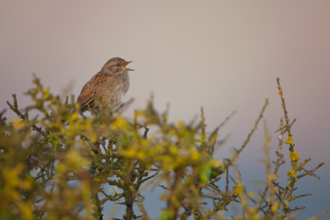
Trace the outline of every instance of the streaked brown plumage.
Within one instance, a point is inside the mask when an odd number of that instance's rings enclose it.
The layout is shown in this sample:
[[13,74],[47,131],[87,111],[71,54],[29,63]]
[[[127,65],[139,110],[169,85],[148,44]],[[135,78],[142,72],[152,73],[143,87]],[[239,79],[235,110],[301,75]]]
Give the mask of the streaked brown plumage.
[[109,112],[112,112],[118,108],[125,95],[129,88],[130,83],[128,71],[133,71],[132,69],[126,68],[126,65],[133,61],[125,61],[123,58],[116,57],[109,60],[102,68],[100,72],[95,75],[86,83],[82,89],[77,101],[81,105],[80,108],[81,113],[90,109],[98,113],[101,109],[100,103],[97,100],[100,98]]

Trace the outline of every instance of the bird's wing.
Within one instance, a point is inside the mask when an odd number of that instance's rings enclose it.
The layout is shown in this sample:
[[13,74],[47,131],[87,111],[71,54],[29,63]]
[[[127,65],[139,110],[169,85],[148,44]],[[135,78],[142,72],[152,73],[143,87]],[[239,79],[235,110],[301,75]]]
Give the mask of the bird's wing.
[[85,108],[88,104],[90,104],[94,101],[96,97],[101,97],[105,99],[104,102],[108,102],[107,98],[108,99],[111,99],[112,95],[114,92],[122,87],[122,83],[121,82],[116,76],[108,74],[109,73],[99,72],[88,81],[82,89],[77,101],[81,104],[81,109]]

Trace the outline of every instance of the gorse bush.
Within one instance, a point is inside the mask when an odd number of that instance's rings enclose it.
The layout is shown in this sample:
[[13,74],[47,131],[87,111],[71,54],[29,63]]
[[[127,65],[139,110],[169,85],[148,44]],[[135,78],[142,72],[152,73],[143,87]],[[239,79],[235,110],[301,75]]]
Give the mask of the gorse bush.
[[[202,108],[200,122],[187,124],[183,122],[171,123],[167,121],[167,112],[159,114],[154,108],[151,100],[145,109],[135,111],[133,119],[124,118],[120,113],[127,107],[127,103],[110,116],[104,109],[98,114],[87,118],[79,115],[79,106],[72,97],[63,102],[42,86],[38,78],[33,78],[34,87],[26,93],[33,99],[33,104],[22,111],[14,94],[12,103],[8,102],[10,109],[16,113],[18,117],[8,122],[4,116],[4,110],[0,115],[0,219],[98,219],[103,219],[103,208],[105,203],[117,203],[126,207],[123,219],[150,219],[143,204],[144,198],[140,193],[147,188],[163,187],[164,192],[159,199],[165,201],[165,205],[159,214],[159,220],[192,218],[197,219],[227,219],[224,214],[233,202],[242,209],[229,219],[294,219],[292,212],[305,207],[291,207],[291,201],[307,195],[294,195],[295,184],[301,178],[307,175],[317,177],[314,173],[323,163],[311,170],[304,168],[311,159],[301,160],[295,148],[291,127],[294,121],[289,120],[281,87],[278,80],[279,95],[281,99],[285,118],[280,120],[276,162],[270,160],[268,131],[265,126],[264,150],[266,157],[266,175],[262,192],[248,192],[241,180],[239,171],[235,172],[236,176],[230,182],[229,167],[235,167],[240,153],[244,150],[259,123],[268,104],[267,99],[250,133],[240,148],[235,150],[231,158],[220,160],[213,158],[214,149],[218,146],[217,133],[229,118],[207,136],[205,129],[205,120]],[[283,163],[283,154],[290,154],[291,169],[282,173],[288,177],[287,183],[276,182],[279,175],[278,169]],[[31,118],[28,114],[33,110],[37,117]],[[218,187],[220,181],[226,182],[223,188]],[[109,185],[113,187],[109,192],[103,188]],[[284,134],[288,134],[288,140],[283,140]],[[274,162],[274,171],[270,166]],[[289,147],[282,149],[283,144]]]

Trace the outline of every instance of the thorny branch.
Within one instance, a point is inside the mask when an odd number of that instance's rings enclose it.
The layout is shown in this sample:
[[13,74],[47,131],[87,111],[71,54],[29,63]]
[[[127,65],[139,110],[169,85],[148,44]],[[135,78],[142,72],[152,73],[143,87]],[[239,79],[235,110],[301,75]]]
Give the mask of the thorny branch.
[[[108,200],[126,206],[126,214],[122,217],[126,220],[141,219],[150,219],[143,205],[144,197],[140,195],[142,188],[153,184],[164,188],[166,192],[163,199],[167,202],[164,219],[177,219],[186,220],[192,215],[197,219],[221,218],[220,210],[227,211],[228,204],[235,202],[241,206],[243,211],[242,219],[254,219],[263,213],[265,219],[285,219],[290,212],[304,209],[304,206],[291,208],[289,206],[290,201],[311,195],[307,194],[292,196],[295,182],[305,176],[309,175],[319,178],[314,172],[325,164],[320,164],[312,170],[308,170],[303,166],[311,159],[307,159],[300,163],[292,162],[292,172],[305,172],[300,175],[291,175],[286,186],[282,187],[277,181],[280,166],[284,163],[282,149],[284,143],[283,136],[286,132],[292,138],[291,128],[295,121],[290,122],[279,80],[277,79],[278,87],[284,113],[285,122],[281,119],[278,138],[279,142],[274,163],[275,167],[274,172],[270,172],[271,162],[268,153],[270,136],[265,132],[266,171],[267,182],[261,186],[266,186],[263,192],[256,196],[250,192],[243,185],[240,172],[237,170],[239,177],[236,182],[229,174],[229,166],[238,166],[235,162],[242,151],[246,148],[260,121],[268,104],[267,99],[252,129],[241,146],[230,159],[225,160],[218,168],[209,166],[199,173],[199,167],[194,171],[193,164],[205,151],[207,155],[202,161],[201,167],[210,162],[214,161],[214,149],[218,132],[229,119],[233,116],[234,112],[207,137],[205,119],[203,109],[201,124],[194,128],[193,122],[189,126],[183,125],[181,130],[172,125],[167,123],[167,115],[163,116],[164,124],[150,102],[147,110],[140,114],[147,118],[148,123],[143,123],[137,127],[135,119],[133,125],[123,119],[125,125],[118,135],[112,132],[112,120],[106,122],[107,116],[99,120],[98,115],[92,116],[98,119],[98,124],[94,126],[89,118],[83,118],[82,124],[86,123],[89,126],[83,127],[81,134],[77,131],[80,127],[69,132],[65,130],[61,132],[62,136],[76,132],[82,142],[89,147],[86,154],[88,159],[92,158],[93,169],[98,170],[93,178],[87,173],[93,187],[87,188],[87,192],[81,197],[88,197],[94,205],[89,209],[94,210],[94,219],[103,220],[103,206]],[[139,143],[134,141],[136,139],[144,143],[143,147],[149,147],[148,133],[149,129],[146,125],[161,127],[160,131],[165,131],[162,138],[172,140],[180,139],[173,149],[167,147],[174,145],[169,142],[163,142],[154,147],[158,149],[146,159],[147,151],[139,151],[132,148]],[[44,163],[38,162],[31,156],[26,158],[27,164],[32,164],[38,171],[34,178],[35,181],[48,182],[57,174],[55,163],[63,163],[66,152],[59,150],[64,156]],[[44,131],[29,119],[27,107],[25,114],[18,110],[16,95],[13,95],[14,100],[13,104],[7,103],[12,110],[30,127],[38,132],[44,137],[48,137],[52,135],[50,128]],[[32,199],[35,210],[38,215],[37,219],[41,219],[46,214],[51,198],[44,200]],[[181,147],[185,144],[194,147],[193,150],[198,149],[198,154],[187,166],[177,166],[181,158],[192,153]],[[75,171],[69,171],[69,174],[60,180],[64,182],[59,191],[70,181],[77,180],[83,183],[87,177]],[[108,184],[119,188],[124,191],[111,195],[105,192],[101,184]],[[163,165],[157,161],[145,165],[153,155],[163,154],[166,159]],[[167,170],[162,170],[164,165],[175,156],[174,152],[180,155]],[[82,205],[75,207],[73,220],[82,211],[88,209]],[[199,141],[184,143],[184,139],[196,133]],[[93,132],[103,126],[107,128],[93,137],[89,136],[87,130]],[[121,136],[126,143],[125,147],[130,156],[126,156],[122,151]],[[208,199],[212,201],[214,207],[209,210],[205,210],[206,200]],[[133,207],[137,203],[142,216],[136,216]],[[224,191],[216,184],[224,177]],[[135,130],[144,127],[143,135],[133,136],[139,133]],[[0,125],[6,124],[1,111],[0,116]],[[125,135],[128,129],[134,130],[134,135]],[[39,209],[35,203],[44,201],[44,205]],[[233,191],[229,185],[229,177],[234,184]],[[276,207],[282,205],[283,209],[277,214]],[[254,206],[250,208],[245,201],[250,200]],[[293,141],[290,145],[290,152],[294,152],[294,146]],[[133,101],[131,100],[121,107],[127,107]],[[30,195],[24,194],[22,198],[29,199]],[[53,191],[55,182],[53,184],[50,193],[58,193]],[[70,155],[69,161],[78,155]],[[207,176],[206,180],[202,180],[201,175]],[[53,115],[46,114],[49,120]],[[167,182],[167,187],[160,184]],[[149,171],[156,172],[150,176]],[[90,153],[91,147],[95,155]],[[64,105],[68,104],[67,97]],[[170,136],[173,132],[177,136]],[[105,140],[109,141],[106,147]],[[154,151],[153,147],[147,150]],[[194,135],[192,140],[197,140]],[[135,157],[142,154],[141,158]],[[72,139],[77,138],[73,134]],[[199,139],[200,133],[203,138]]]
[[[16,94],[14,94],[12,95],[14,100],[13,105],[11,104],[7,101],[7,103],[10,109],[14,111],[22,120],[27,120],[25,121],[30,122],[28,118],[28,108],[26,109],[26,113],[24,114],[21,113],[18,109]],[[47,133],[42,131],[40,127],[38,127],[34,124],[31,125],[33,131],[34,130],[35,130],[39,132],[43,137],[47,137],[48,135]]]

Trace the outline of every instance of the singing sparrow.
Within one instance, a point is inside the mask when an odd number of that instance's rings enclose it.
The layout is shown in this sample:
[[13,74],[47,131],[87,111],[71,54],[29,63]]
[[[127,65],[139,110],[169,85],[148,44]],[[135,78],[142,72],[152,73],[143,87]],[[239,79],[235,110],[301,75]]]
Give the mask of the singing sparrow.
[[126,67],[126,65],[133,61],[125,61],[124,59],[117,57],[111,59],[104,65],[100,71],[96,74],[86,83],[82,89],[77,101],[80,105],[80,112],[82,113],[89,110],[89,108],[94,112],[99,113],[101,109],[101,106],[98,100],[101,99],[107,109],[110,113],[114,111],[118,108],[129,88],[130,83],[128,71],[134,71]]

